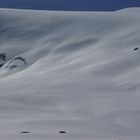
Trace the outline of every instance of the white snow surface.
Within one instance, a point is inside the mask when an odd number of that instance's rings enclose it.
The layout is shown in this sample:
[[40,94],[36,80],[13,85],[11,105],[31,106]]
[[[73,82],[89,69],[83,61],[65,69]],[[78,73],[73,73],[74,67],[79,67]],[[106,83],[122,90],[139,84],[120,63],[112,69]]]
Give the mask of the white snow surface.
[[[66,12],[46,11],[24,10],[0,9],[0,53],[6,53],[6,58],[5,63],[0,69],[0,139],[3,140],[119,140],[140,140],[140,50],[132,50],[140,47],[140,8],[129,8],[113,12]],[[21,57],[25,59],[26,65],[21,60],[16,57]],[[66,131],[67,133],[61,135],[58,131]],[[21,131],[29,131],[29,134],[22,134]]]

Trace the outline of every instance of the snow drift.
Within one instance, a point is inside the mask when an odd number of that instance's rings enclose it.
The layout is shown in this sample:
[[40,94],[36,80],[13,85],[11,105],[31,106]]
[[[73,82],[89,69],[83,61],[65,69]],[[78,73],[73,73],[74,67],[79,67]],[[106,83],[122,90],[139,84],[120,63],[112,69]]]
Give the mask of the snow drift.
[[[140,21],[139,17],[140,11],[139,7],[112,12],[65,12],[43,11],[16,10],[6,9],[0,9],[0,139],[7,140],[47,140],[45,139],[54,140],[114,140],[119,138],[127,140],[131,139],[136,140],[140,139],[140,120],[139,122],[140,114],[140,59]],[[64,134],[59,134],[59,132],[67,132]]]

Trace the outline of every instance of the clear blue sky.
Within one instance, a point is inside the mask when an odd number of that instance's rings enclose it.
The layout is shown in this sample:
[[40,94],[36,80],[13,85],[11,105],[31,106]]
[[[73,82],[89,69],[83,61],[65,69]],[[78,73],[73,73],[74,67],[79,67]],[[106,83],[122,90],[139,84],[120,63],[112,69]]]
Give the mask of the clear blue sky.
[[110,10],[112,11],[128,7],[140,7],[140,0],[0,0],[0,7],[3,8],[16,8],[21,9],[19,8],[26,9],[32,9],[57,10],[86,10],[90,11],[103,10]]

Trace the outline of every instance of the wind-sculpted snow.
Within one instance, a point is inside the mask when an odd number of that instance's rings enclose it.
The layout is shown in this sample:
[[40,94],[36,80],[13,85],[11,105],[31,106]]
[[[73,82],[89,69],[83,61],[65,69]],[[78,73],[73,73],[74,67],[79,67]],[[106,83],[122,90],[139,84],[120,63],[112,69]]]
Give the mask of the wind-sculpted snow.
[[138,8],[126,9],[114,12],[65,12],[43,11],[37,11],[2,9],[0,11],[0,139],[5,140],[84,140],[138,140],[140,139],[140,120],[139,122],[140,114],[140,50],[140,21],[139,17],[140,11],[139,7]]

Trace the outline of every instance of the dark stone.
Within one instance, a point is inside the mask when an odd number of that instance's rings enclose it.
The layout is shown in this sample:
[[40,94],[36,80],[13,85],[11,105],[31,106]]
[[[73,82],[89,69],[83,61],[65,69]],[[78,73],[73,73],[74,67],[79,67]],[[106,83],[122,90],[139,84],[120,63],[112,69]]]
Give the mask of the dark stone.
[[24,134],[29,134],[31,132],[25,131],[20,132]]
[[135,51],[139,49],[140,48],[134,48],[133,50]]
[[23,64],[26,64],[26,62],[24,58],[20,57],[16,57],[16,58],[13,59],[16,60],[20,60],[25,63]]
[[2,53],[0,55],[0,59],[4,61],[6,60],[6,54]]
[[67,132],[65,131],[59,131],[59,133],[64,134]]
[[1,65],[0,63],[0,69],[4,64],[3,62]]

